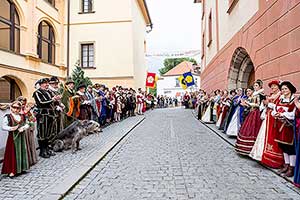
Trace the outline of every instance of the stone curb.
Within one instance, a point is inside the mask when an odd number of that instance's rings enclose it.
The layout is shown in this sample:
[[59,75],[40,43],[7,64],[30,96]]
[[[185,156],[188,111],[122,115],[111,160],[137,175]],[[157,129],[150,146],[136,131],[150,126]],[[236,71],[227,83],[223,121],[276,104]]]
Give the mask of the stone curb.
[[[235,147],[235,143],[232,142],[225,134],[220,132],[220,131],[215,129],[211,127],[207,124],[197,119],[197,117],[194,111],[192,109],[192,114],[195,118],[198,121],[223,140],[227,143],[234,148]],[[276,169],[273,169],[266,166],[257,161],[250,159],[255,162],[256,162],[261,166],[271,171],[276,175],[281,178],[285,179],[285,180],[293,185],[293,187],[291,189],[300,194],[300,190],[295,186],[294,186],[293,179],[288,178],[280,175],[281,174],[278,174]]]
[[89,172],[93,170],[100,161],[113,149],[134,129],[145,120],[145,117],[143,117],[133,126],[121,136],[119,137],[114,137],[101,148],[98,152],[94,153],[88,157],[84,160],[79,162],[77,166],[72,168],[68,173],[68,174],[59,184],[52,187],[51,187],[42,193],[42,195],[41,199],[50,200],[56,200],[63,199],[67,193],[71,191]]

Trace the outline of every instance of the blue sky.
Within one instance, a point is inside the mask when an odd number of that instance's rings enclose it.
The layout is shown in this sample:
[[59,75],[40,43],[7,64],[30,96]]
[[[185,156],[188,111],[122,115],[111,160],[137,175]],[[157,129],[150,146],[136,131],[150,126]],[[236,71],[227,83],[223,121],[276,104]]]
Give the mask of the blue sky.
[[[201,4],[193,4],[194,0],[147,0],[149,10],[153,24],[153,31],[147,34],[147,53],[149,54],[169,52],[179,51],[196,50],[201,50]],[[165,57],[147,57],[147,64],[150,72],[158,72],[159,68],[163,67],[162,63]],[[199,60],[200,56],[195,58]]]

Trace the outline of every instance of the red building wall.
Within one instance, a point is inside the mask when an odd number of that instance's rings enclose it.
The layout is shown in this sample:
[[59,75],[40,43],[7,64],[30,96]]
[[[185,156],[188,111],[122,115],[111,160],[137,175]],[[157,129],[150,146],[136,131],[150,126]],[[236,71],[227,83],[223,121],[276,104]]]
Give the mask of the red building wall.
[[297,88],[300,92],[300,0],[259,0],[259,10],[223,48],[218,53],[202,72],[201,77],[201,87],[206,90],[210,91],[219,88],[224,89],[228,87],[228,80],[231,62],[233,54],[238,47],[242,47],[246,50],[254,64],[255,74],[255,78],[267,82],[273,79],[290,80]]

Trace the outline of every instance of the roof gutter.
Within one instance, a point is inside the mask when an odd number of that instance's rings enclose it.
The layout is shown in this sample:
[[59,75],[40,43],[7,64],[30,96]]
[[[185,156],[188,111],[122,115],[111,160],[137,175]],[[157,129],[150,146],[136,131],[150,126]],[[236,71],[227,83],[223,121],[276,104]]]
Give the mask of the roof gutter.
[[146,0],[143,0],[143,2],[145,6],[146,12],[149,19],[149,24],[147,24],[147,27],[150,27],[150,30],[147,31],[147,33],[151,32],[153,28],[153,24],[151,19],[149,10],[147,4]]

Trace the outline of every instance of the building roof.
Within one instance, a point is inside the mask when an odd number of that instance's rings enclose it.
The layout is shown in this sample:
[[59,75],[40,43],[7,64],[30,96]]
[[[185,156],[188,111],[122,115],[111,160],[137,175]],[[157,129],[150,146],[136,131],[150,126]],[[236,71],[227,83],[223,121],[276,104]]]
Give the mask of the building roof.
[[139,0],[137,1],[140,8],[142,12],[142,13],[148,27],[149,26],[152,30],[152,26],[153,26],[149,11],[146,0]]
[[193,64],[192,62],[184,61],[182,62],[172,69],[168,71],[168,72],[163,75],[164,76],[174,76],[181,75],[187,72],[193,71]]

